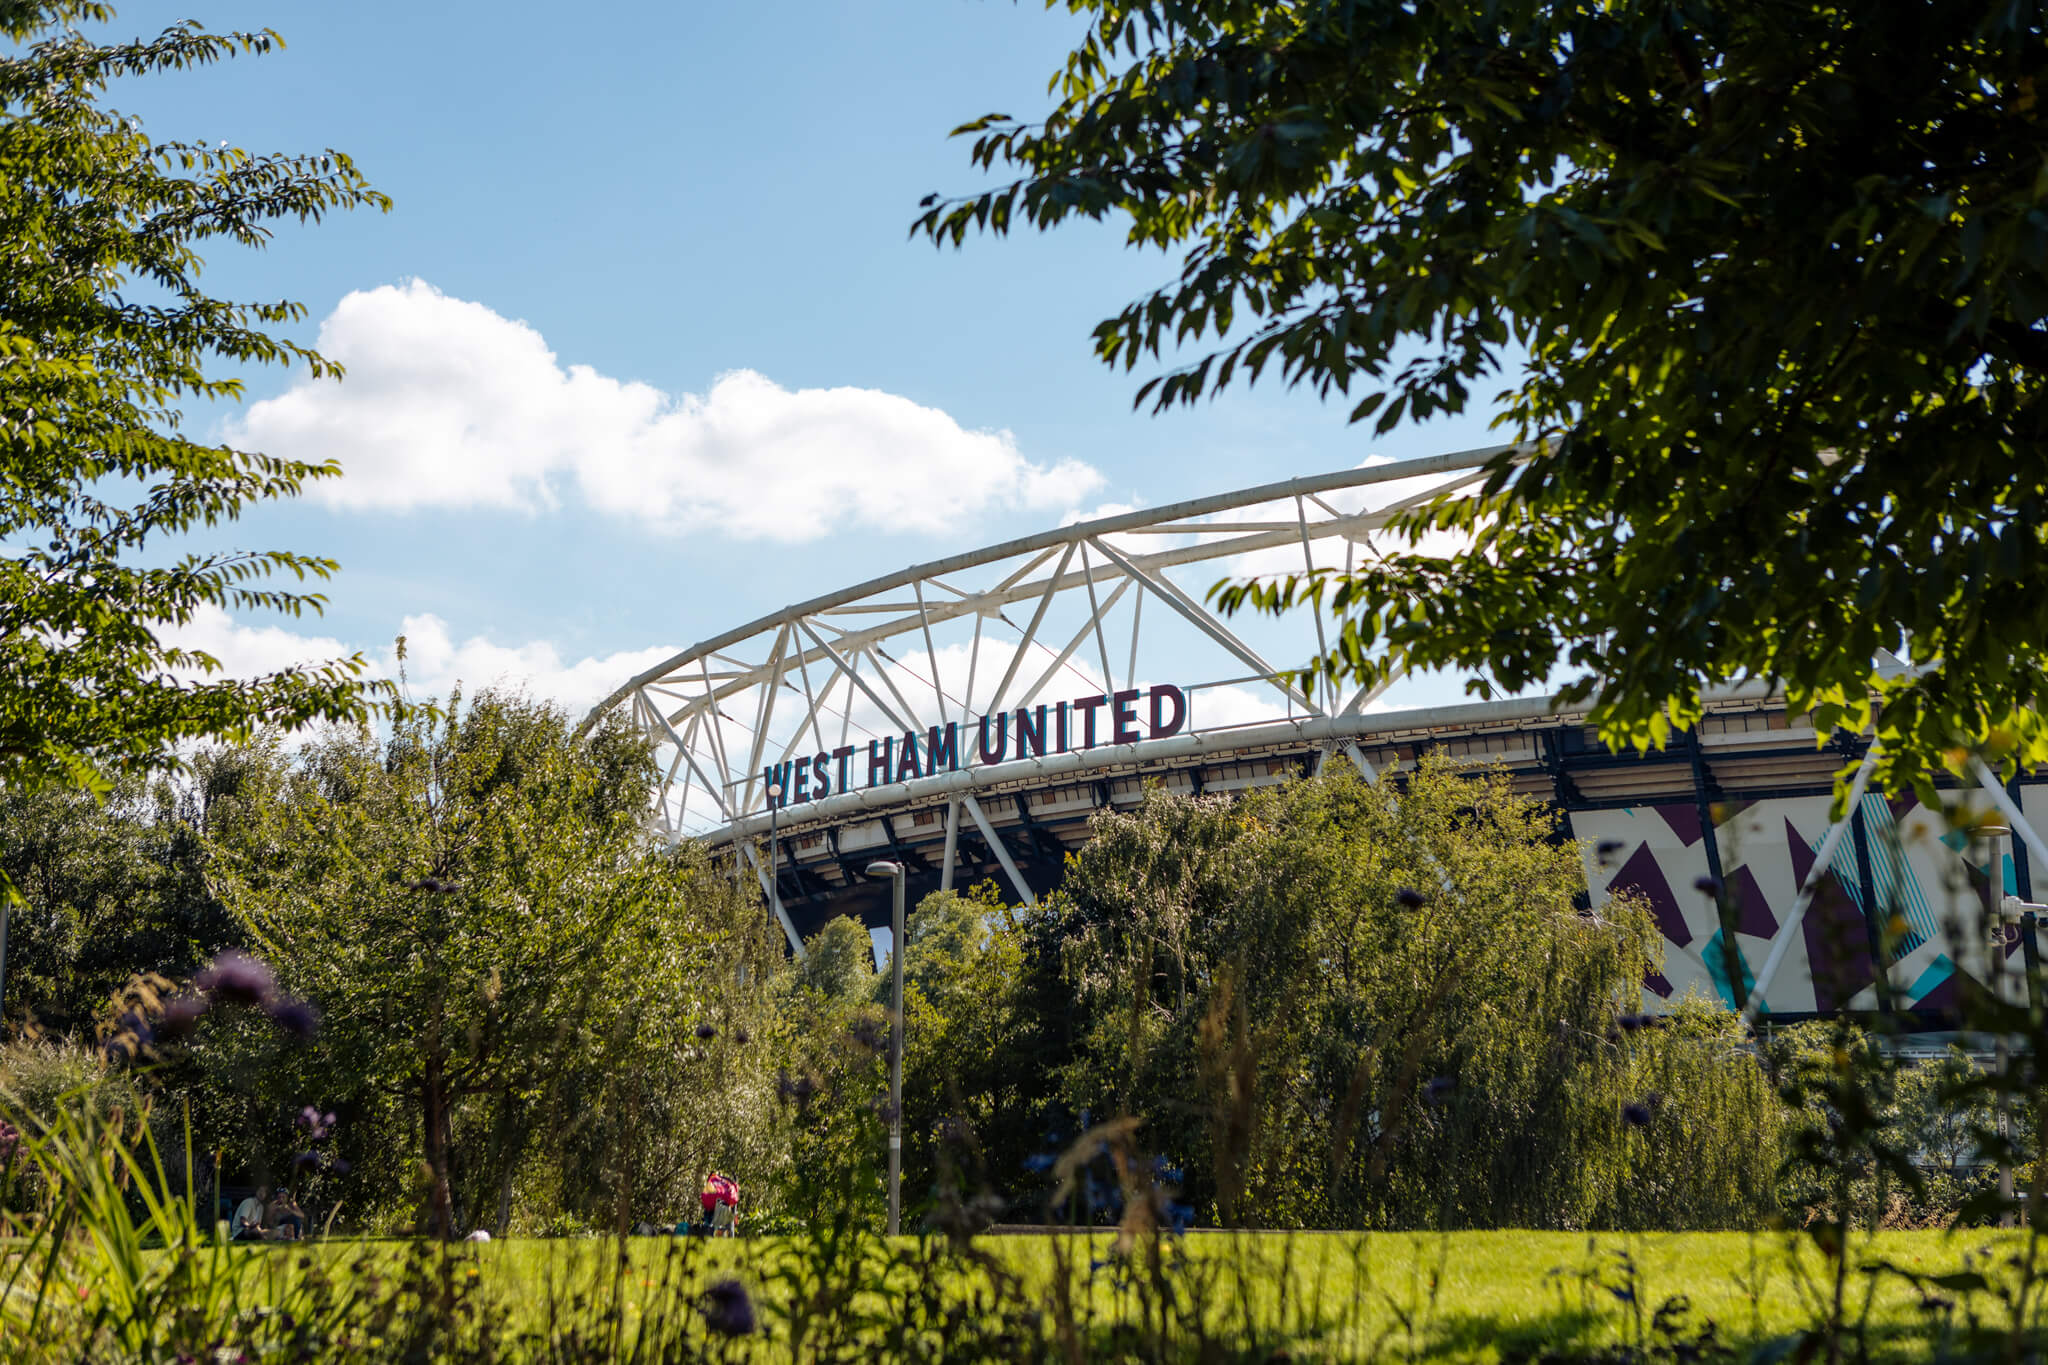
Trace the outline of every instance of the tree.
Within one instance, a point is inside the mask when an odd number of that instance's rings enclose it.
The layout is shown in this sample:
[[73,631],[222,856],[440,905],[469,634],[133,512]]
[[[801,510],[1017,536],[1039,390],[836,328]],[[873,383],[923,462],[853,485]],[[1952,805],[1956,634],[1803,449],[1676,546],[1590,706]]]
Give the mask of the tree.
[[[1675,0],[1570,7],[1533,0],[1416,5],[1396,0],[1068,0],[1092,22],[1055,79],[1056,107],[1037,125],[994,114],[966,125],[975,164],[1017,177],[961,200],[929,198],[915,228],[939,242],[1081,217],[1125,220],[1130,244],[1181,253],[1179,278],[1133,302],[1095,329],[1099,358],[1129,368],[1192,343],[1214,349],[1143,384],[1139,402],[1183,404],[1270,372],[1346,401],[1378,430],[1466,407],[1475,385],[1508,372],[1500,420],[1536,449],[1519,473],[1498,459],[1476,495],[1413,512],[1400,525],[1468,534],[1467,554],[1393,553],[1354,572],[1231,586],[1222,605],[1280,610],[1319,594],[1345,615],[1341,637],[1318,667],[1367,682],[1395,667],[1462,669],[1478,690],[1535,686],[1560,671],[1612,743],[1652,744],[1699,718],[1702,686],[1756,677],[1783,684],[1791,707],[1860,729],[1880,702],[1884,781],[1923,780],[1949,746],[1973,742],[2004,763],[2048,761],[2048,732],[2031,707],[2048,686],[2048,401],[2048,186],[2038,152],[2048,132],[2048,51],[2040,7],[1993,0],[1853,0],[1827,5]],[[1880,649],[1917,667],[1880,675]]]
[[10,879],[22,898],[14,914],[7,964],[7,1006],[17,1020],[29,1019],[44,1032],[80,1032],[106,1013],[112,994],[137,973],[187,979],[223,949],[247,945],[243,930],[206,886],[203,846],[210,815],[231,799],[250,768],[274,762],[274,754],[255,746],[202,752],[179,783],[121,775],[102,796],[66,788],[0,789],[0,875]]
[[185,21],[144,42],[96,44],[74,26],[111,22],[112,8],[87,0],[0,0],[0,218],[0,470],[0,712],[0,788],[56,785],[105,793],[117,772],[173,768],[177,743],[207,736],[245,738],[262,725],[294,727],[316,718],[361,719],[378,700],[359,657],[242,680],[208,679],[219,661],[164,637],[208,608],[319,611],[321,595],[266,585],[278,573],[299,581],[328,578],[335,563],[292,551],[172,553],[179,534],[233,520],[252,505],[292,495],[338,469],[201,443],[182,430],[181,404],[240,398],[242,379],[217,376],[219,367],[301,363],[320,376],[340,371],[316,353],[264,330],[304,317],[294,302],[235,303],[202,291],[200,247],[219,241],[252,248],[268,244],[278,219],[318,220],[332,210],[389,206],[343,154],[254,155],[239,149],[150,140],[138,122],[100,104],[111,82],[265,52],[280,41],[273,32],[213,34]]
[[550,1206],[609,1224],[621,1207],[676,1209],[704,1161],[730,1159],[758,1136],[773,1096],[759,1066],[743,1066],[773,963],[763,916],[690,845],[672,855],[645,835],[653,772],[644,740],[611,722],[577,741],[563,712],[521,697],[490,693],[398,721],[386,740],[363,727],[332,731],[245,793],[240,816],[214,840],[213,877],[283,986],[320,1011],[320,1037],[295,1078],[303,1099],[334,1108],[353,1132],[377,1134],[358,1179],[363,1200],[400,1201],[420,1160],[432,1174],[422,1221],[444,1234],[457,1224],[507,1226],[519,1177],[537,1162]]
[[853,917],[841,915],[832,919],[806,942],[806,956],[796,966],[791,979],[796,985],[813,990],[830,999],[853,1000],[867,996],[871,991],[876,976],[872,940],[866,929]]
[[[1143,1117],[1139,1139],[1182,1171],[1188,1201],[1224,1223],[1273,1226],[1721,1226],[1758,1219],[1772,1197],[1769,1087],[1724,1013],[1668,1037],[1634,1013],[1658,940],[1645,912],[1623,898],[1592,914],[1573,907],[1584,885],[1577,846],[1551,837],[1554,815],[1497,771],[1468,776],[1433,758],[1395,784],[1367,782],[1339,763],[1326,776],[1235,799],[1150,792],[1136,811],[1102,813],[1048,909],[1060,938],[1078,1046],[1059,1070],[1071,1110]],[[1634,1105],[1658,1107],[1657,1142],[1632,1140]],[[1713,1165],[1672,1158],[1690,1140],[1731,1154]],[[1654,1173],[1662,1202],[1648,1208],[1630,1193]]]

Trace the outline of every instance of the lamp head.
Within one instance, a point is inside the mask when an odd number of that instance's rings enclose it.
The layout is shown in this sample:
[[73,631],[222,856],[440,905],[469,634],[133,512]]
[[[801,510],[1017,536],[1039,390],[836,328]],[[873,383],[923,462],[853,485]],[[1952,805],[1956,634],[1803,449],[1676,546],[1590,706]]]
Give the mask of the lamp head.
[[897,877],[902,875],[904,869],[901,863],[890,860],[878,860],[869,864],[866,869],[867,873],[872,876],[883,877]]

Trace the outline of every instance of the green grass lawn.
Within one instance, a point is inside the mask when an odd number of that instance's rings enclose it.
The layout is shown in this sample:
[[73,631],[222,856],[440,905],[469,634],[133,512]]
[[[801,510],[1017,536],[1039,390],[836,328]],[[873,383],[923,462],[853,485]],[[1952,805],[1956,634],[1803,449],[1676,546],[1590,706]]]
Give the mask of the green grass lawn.
[[[1780,1234],[1583,1234],[1507,1231],[1445,1234],[1197,1234],[1169,1246],[1169,1281],[1184,1302],[1200,1302],[1205,1326],[1236,1344],[1310,1340],[1309,1353],[1349,1359],[1491,1360],[1562,1348],[1587,1349],[1635,1340],[1661,1304],[1678,1295],[1689,1301],[1693,1330],[1712,1319],[1722,1341],[1742,1349],[1797,1330],[1822,1316],[1830,1269],[1809,1240]],[[474,1248],[476,1283],[512,1317],[533,1325],[545,1320],[549,1300],[595,1302],[611,1282],[624,1286],[628,1321],[675,1308],[711,1279],[735,1275],[752,1285],[763,1304],[777,1297],[776,1275],[799,1250],[790,1239],[762,1238],[713,1243],[631,1240],[622,1264],[614,1242],[510,1241]],[[1034,1301],[1047,1302],[1064,1269],[1079,1319],[1098,1327],[1141,1315],[1146,1298],[1099,1237],[985,1237],[979,1243]],[[1851,1317],[1861,1314],[1867,1291],[1878,1357],[1915,1360],[1926,1351],[1921,1293],[1902,1278],[1850,1275]],[[2019,1234],[1884,1233],[1852,1247],[1852,1266],[1882,1260],[1919,1273],[1949,1272],[1999,1245],[2021,1247]],[[1977,1310],[1995,1318],[1997,1304],[1980,1294]]]

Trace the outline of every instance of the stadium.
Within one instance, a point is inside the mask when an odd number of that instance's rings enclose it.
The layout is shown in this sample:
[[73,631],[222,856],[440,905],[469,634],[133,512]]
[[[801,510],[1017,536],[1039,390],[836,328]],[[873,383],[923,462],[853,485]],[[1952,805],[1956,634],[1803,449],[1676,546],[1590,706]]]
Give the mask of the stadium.
[[[1696,993],[1733,1000],[1723,924],[1731,920],[1746,994],[1779,1018],[1839,1008],[1944,1016],[1958,986],[1943,915],[1992,876],[2027,902],[2048,790],[2032,780],[1950,794],[2002,812],[2017,834],[2009,848],[1984,853],[1915,801],[1856,791],[1845,821],[1829,820],[1835,774],[1867,753],[1860,737],[1817,734],[1762,685],[1711,693],[1703,722],[1656,753],[1611,752],[1573,711],[1546,697],[1402,707],[1393,691],[1302,690],[1291,674],[1326,645],[1331,624],[1319,609],[1227,619],[1209,608],[1207,588],[1228,577],[1359,565],[1396,512],[1473,489],[1505,446],[1351,469],[1070,524],[828,592],[699,642],[620,685],[590,716],[623,706],[658,748],[660,833],[735,851],[758,880],[792,947],[836,914],[885,925],[888,888],[864,870],[880,857],[905,865],[910,897],[995,878],[1012,900],[1031,903],[1054,886],[1097,812],[1133,806],[1150,783],[1186,793],[1225,793],[1274,784],[1344,761],[1378,781],[1433,753],[1507,768],[1520,789],[1555,804],[1561,834],[1582,847],[1592,909],[1626,889],[1647,901],[1664,939],[1664,969],[1644,983],[1647,1009]],[[2017,934],[1959,969],[1977,976],[2022,947]],[[1890,926],[1889,969],[1880,971],[1880,916]]]

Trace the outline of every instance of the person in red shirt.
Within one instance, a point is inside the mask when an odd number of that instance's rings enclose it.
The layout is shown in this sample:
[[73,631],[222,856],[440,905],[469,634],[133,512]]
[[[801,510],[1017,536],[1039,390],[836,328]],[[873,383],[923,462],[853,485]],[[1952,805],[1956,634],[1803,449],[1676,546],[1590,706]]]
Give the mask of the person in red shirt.
[[[736,1224],[739,1195],[736,1185],[728,1176],[714,1172],[704,1177],[700,1194],[700,1203],[703,1211],[702,1226],[706,1235],[714,1235],[721,1229],[730,1234]],[[718,1208],[723,1205],[732,1212],[721,1220]]]

